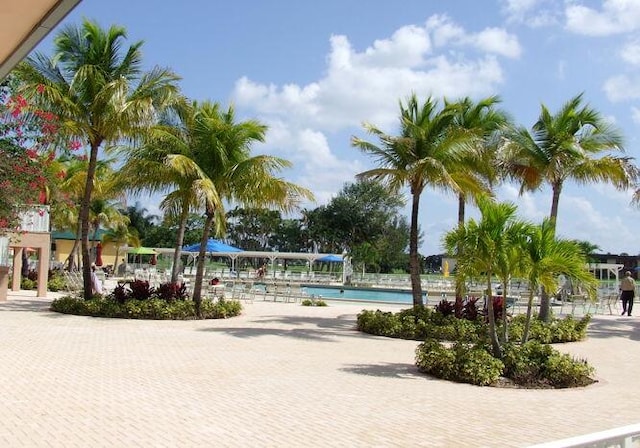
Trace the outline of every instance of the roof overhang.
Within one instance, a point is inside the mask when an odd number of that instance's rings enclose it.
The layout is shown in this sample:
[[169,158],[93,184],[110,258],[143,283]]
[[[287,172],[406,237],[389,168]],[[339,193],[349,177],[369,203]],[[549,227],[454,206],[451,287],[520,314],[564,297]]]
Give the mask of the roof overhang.
[[4,78],[14,67],[32,51],[35,47],[81,0],[3,0],[0,9],[0,80]]

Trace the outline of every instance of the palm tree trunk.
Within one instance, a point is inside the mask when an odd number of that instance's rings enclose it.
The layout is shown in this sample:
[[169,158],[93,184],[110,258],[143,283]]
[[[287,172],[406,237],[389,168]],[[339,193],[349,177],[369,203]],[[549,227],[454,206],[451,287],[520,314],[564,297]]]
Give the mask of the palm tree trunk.
[[101,140],[91,144],[91,147],[85,189],[80,210],[81,236],[82,260],[83,284],[84,289],[83,294],[84,299],[88,300],[92,298],[91,273],[91,264],[89,248],[89,216],[91,199],[97,163],[98,148],[100,147]]
[[74,245],[73,245],[67,260],[68,264],[68,271],[70,272],[75,271],[75,259],[78,248],[80,244],[80,234],[81,230],[80,221],[78,221],[76,232],[76,237],[74,241]]
[[[555,182],[552,187],[553,191],[550,218],[554,232],[555,233],[558,210],[559,199],[562,188],[562,182]],[[548,322],[550,317],[550,298],[548,293],[543,286],[541,289],[541,298],[539,319],[544,322]]]
[[487,302],[488,326],[489,336],[492,346],[493,356],[496,358],[502,358],[502,352],[499,340],[497,334],[495,319],[493,304],[493,296],[492,292],[491,283],[492,273],[488,271],[487,276],[488,280],[487,281],[487,295],[488,293]]
[[115,259],[114,263],[113,272],[112,276],[117,276],[117,272],[119,256],[120,247],[119,243],[116,243]]
[[202,302],[201,293],[204,274],[204,270],[206,251],[206,247],[209,236],[210,229],[214,219],[214,212],[208,210],[205,219],[197,264],[194,288],[193,289],[193,299],[195,306],[197,316],[201,318],[201,306]]
[[[458,227],[463,229],[464,225],[465,218],[466,198],[461,192],[458,196]],[[465,292],[465,283],[464,278],[460,275],[456,275],[455,290],[456,299],[461,301],[464,296]],[[463,255],[462,243],[459,243],[457,248],[456,257],[458,261],[460,260]]]
[[173,258],[173,263],[171,275],[171,283],[176,283],[178,279],[180,265],[181,259],[181,254],[182,246],[184,242],[184,238],[187,220],[188,220],[188,211],[189,211],[187,206],[183,206],[176,238],[176,245]]
[[410,248],[409,259],[410,275],[412,286],[413,306],[423,308],[420,269],[420,263],[418,257],[418,216],[420,193],[414,192],[412,196],[412,208],[410,234],[410,240],[409,244]]
[[525,326],[521,342],[523,344],[527,342],[529,336],[530,326],[532,314],[534,291],[533,286],[530,290],[529,294]]
[[503,282],[503,287],[502,320],[503,327],[502,330],[502,341],[505,343],[509,342],[508,324],[507,313],[507,285],[508,287],[507,281]]

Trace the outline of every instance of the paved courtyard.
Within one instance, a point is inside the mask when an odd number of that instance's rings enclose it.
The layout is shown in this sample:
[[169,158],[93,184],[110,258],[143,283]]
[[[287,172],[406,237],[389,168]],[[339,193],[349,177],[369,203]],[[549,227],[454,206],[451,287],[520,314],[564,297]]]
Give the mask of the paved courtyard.
[[267,302],[247,304],[243,315],[233,319],[183,322],[116,320],[61,315],[47,311],[49,300],[38,299],[30,292],[10,293],[9,301],[0,303],[0,447],[484,447],[520,447],[640,422],[640,317],[596,316],[590,327],[588,340],[556,347],[586,359],[597,369],[598,383],[583,389],[551,390],[500,389],[450,383],[421,375],[413,364],[416,342],[369,336],[354,331],[355,317],[364,305],[336,304],[322,308]]

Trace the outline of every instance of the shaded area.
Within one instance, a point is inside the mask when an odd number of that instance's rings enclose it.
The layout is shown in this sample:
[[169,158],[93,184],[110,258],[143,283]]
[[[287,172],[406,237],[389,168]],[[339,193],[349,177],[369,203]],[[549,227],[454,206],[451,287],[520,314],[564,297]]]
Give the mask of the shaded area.
[[317,327],[338,330],[343,330],[356,331],[356,314],[344,314],[334,317],[297,316],[287,316],[279,315],[265,316],[253,322],[260,323],[271,323],[287,325],[312,325]]
[[437,378],[421,374],[416,366],[412,364],[398,363],[383,363],[379,364],[354,364],[338,369],[345,372],[368,376],[403,379],[424,379],[432,381],[438,380]]
[[[345,314],[335,317],[293,316],[283,316],[273,315],[256,318],[243,327],[220,327],[214,326],[200,329],[197,331],[216,332],[222,332],[240,338],[250,338],[264,336],[278,336],[330,342],[338,342],[337,337],[360,338],[379,338],[379,337],[356,331],[355,314]],[[394,340],[391,338],[384,338],[388,340]]]
[[36,312],[42,312],[44,311],[49,312],[50,305],[50,301],[39,300],[23,299],[14,299],[4,302],[0,302],[0,311],[14,311],[29,312],[27,311]]
[[637,317],[619,316],[608,319],[592,319],[588,326],[587,335],[590,338],[596,338],[601,339],[619,337],[626,337],[633,340],[640,340],[640,321]]
[[[329,331],[310,328],[294,328],[290,329],[278,328],[235,327],[212,327],[201,329],[197,331],[214,332],[224,333],[239,338],[252,338],[264,336],[274,336],[330,342],[337,342],[335,337],[337,333]],[[341,333],[340,336],[345,335]]]

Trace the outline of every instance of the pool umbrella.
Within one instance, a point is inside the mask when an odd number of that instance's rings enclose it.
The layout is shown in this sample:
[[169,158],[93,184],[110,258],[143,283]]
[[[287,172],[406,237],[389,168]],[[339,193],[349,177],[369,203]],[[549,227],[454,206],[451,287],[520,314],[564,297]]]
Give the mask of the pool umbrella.
[[102,254],[102,246],[100,242],[98,242],[96,248],[96,260],[95,262],[96,266],[101,266],[103,265]]

